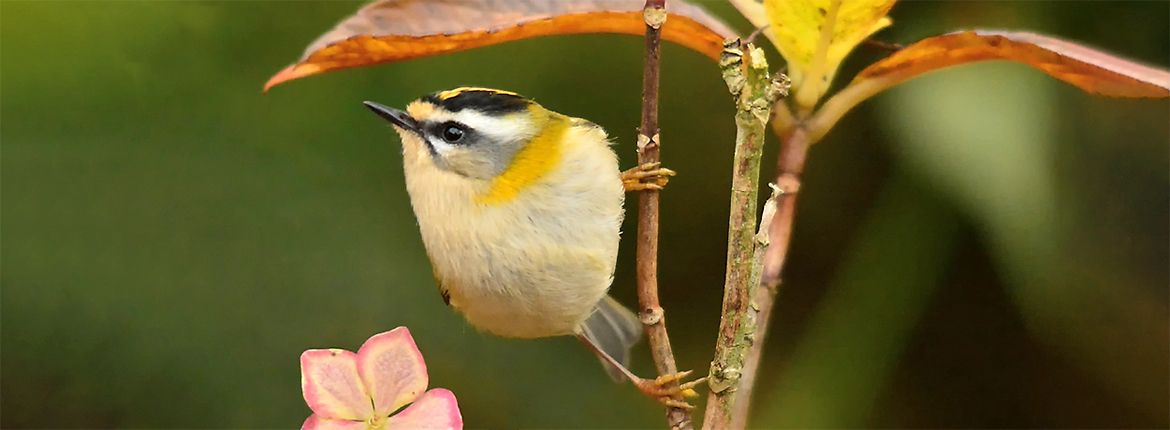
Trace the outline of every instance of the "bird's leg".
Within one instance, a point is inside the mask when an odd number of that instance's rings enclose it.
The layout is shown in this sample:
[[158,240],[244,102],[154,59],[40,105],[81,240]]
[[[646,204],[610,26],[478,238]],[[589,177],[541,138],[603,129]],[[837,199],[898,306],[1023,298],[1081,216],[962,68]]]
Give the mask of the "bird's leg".
[[628,170],[621,173],[621,177],[625,190],[629,192],[647,190],[662,190],[669,181],[669,177],[677,175],[675,171],[661,167],[660,162],[644,163],[637,167]]
[[693,388],[706,381],[706,376],[695,380],[679,384],[677,383],[692,373],[690,370],[661,376],[652,380],[639,377],[635,375],[623,365],[606,353],[589,339],[579,334],[578,339],[603,360],[617,369],[642,393],[655,399],[662,404],[669,407],[683,408],[689,410],[694,406],[686,402],[683,398],[693,398],[699,396]]

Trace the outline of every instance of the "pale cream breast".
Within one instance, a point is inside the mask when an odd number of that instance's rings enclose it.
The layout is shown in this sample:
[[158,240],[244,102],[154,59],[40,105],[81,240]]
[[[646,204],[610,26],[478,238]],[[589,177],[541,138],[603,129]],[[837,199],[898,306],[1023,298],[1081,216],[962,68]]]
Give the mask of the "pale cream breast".
[[434,271],[452,306],[461,312],[473,326],[500,336],[528,338],[572,334],[608,291],[616,261],[624,195],[616,156],[608,146],[603,130],[582,121],[574,121],[562,143],[559,164],[507,201],[486,203],[480,198],[490,188],[490,181],[470,178],[435,167],[431,156],[421,142],[404,142],[404,160],[407,188]]

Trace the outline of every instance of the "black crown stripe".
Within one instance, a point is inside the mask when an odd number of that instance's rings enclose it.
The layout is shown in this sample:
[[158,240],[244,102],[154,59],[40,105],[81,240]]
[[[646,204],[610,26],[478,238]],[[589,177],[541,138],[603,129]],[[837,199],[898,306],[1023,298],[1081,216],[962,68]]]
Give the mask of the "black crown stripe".
[[515,94],[499,92],[488,90],[467,90],[444,99],[440,98],[439,93],[430,94],[422,99],[451,112],[458,112],[464,109],[468,108],[488,114],[503,114],[524,111],[531,104],[529,100]]

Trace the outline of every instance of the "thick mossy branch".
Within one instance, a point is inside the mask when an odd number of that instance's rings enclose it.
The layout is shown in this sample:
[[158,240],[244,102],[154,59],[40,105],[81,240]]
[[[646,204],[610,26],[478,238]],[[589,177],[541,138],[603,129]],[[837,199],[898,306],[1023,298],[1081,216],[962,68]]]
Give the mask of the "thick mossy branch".
[[720,429],[731,428],[738,393],[743,377],[745,359],[754,340],[755,320],[758,309],[751,303],[760,283],[763,252],[767,245],[766,230],[757,231],[756,215],[761,155],[771,109],[777,99],[787,94],[789,82],[783,75],[771,76],[763,51],[739,40],[728,40],[720,61],[723,77],[736,103],[735,123],[737,131],[732,180],[728,251],[722,317],[708,383],[710,391],[704,422],[704,429]]

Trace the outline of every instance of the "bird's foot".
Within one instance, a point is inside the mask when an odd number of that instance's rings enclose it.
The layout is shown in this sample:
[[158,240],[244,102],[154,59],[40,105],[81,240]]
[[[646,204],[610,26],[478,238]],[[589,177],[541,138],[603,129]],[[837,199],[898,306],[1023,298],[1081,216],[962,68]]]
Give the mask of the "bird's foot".
[[685,399],[699,397],[694,387],[706,381],[707,377],[703,377],[698,379],[680,384],[679,382],[690,375],[692,371],[679,372],[660,376],[654,379],[647,379],[636,376],[620,362],[614,359],[606,353],[589,338],[583,335],[577,335],[580,341],[606,363],[610,365],[632,383],[639,391],[666,406],[689,410],[694,408]]
[[665,406],[690,410],[695,407],[682,399],[695,398],[699,395],[693,388],[706,381],[707,377],[702,377],[695,380],[683,383],[677,383],[690,375],[693,371],[689,370],[661,376],[653,380],[640,378],[632,381],[635,387],[644,394],[655,399]]
[[630,192],[649,190],[659,191],[663,189],[669,181],[669,177],[677,175],[677,173],[670,169],[661,167],[661,162],[654,162],[650,163],[645,163],[639,166],[625,171],[620,174],[625,191]]

